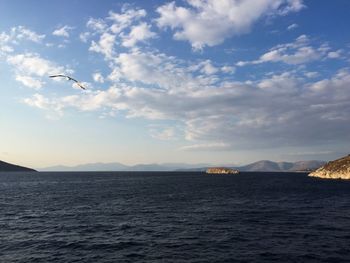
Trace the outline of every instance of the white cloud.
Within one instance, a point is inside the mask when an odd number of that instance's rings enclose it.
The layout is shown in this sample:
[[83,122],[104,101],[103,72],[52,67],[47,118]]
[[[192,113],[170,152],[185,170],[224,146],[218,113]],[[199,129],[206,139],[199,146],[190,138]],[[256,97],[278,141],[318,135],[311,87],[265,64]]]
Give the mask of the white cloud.
[[122,75],[119,68],[115,66],[112,71],[108,76],[107,79],[113,82],[117,82],[120,81],[121,77],[122,79]]
[[[144,10],[125,11],[129,15],[111,13],[108,20],[91,20],[86,40],[93,40],[89,50],[103,54],[110,69],[110,75],[103,75],[99,72],[92,73],[92,77],[95,82],[102,83],[107,80],[113,81],[113,85],[105,90],[90,89],[77,95],[60,97],[56,95],[44,95],[36,94],[24,101],[28,105],[56,113],[61,117],[68,107],[82,111],[94,111],[103,116],[111,116],[121,111],[126,118],[142,118],[159,122],[175,123],[176,129],[167,125],[152,127],[149,130],[152,137],[164,140],[180,137],[189,141],[182,149],[199,151],[239,149],[254,144],[257,148],[283,145],[316,144],[332,139],[331,135],[336,132],[338,140],[347,139],[350,131],[348,114],[350,94],[347,88],[350,84],[350,71],[345,69],[326,79],[311,79],[320,76],[305,67],[298,71],[272,73],[260,79],[239,81],[227,80],[233,78],[219,78],[219,74],[233,74],[235,67],[208,60],[185,61],[165,54],[150,48],[146,51],[133,46],[148,38],[141,34],[133,39],[131,32],[140,25],[150,26],[141,20],[146,14]],[[292,65],[296,65],[327,58],[332,51],[327,44],[314,46],[308,36],[302,35],[293,42],[275,46],[255,61],[242,61],[242,64],[256,64],[268,62],[281,62]],[[7,60],[14,67],[17,80],[27,86],[39,89],[43,84],[42,79],[49,74],[62,72],[66,69],[34,53],[8,55]],[[286,1],[277,8],[270,8],[273,14],[281,15],[290,12],[287,7],[292,8],[292,1]],[[209,1],[192,0],[190,12],[202,12],[198,7],[207,3],[216,4]],[[129,41],[126,47],[135,47],[129,49],[117,49],[117,44],[122,45]],[[181,13],[174,3],[174,9]],[[181,32],[181,26],[174,27]],[[203,41],[202,45],[210,45]],[[5,43],[6,36],[2,36]],[[188,9],[184,8],[185,15]]]
[[0,55],[3,54],[10,53],[14,51],[14,50],[11,46],[7,45],[2,45],[0,42]]
[[94,81],[98,83],[104,83],[104,79],[103,75],[99,72],[94,72],[92,76]]
[[[100,19],[90,18],[87,24],[88,31],[80,34],[80,38],[83,42],[87,42],[91,38],[93,38],[89,50],[92,51],[103,54],[106,60],[111,60],[115,52],[115,47],[119,45],[130,48],[135,47],[138,43],[143,42],[156,37],[156,33],[151,30],[151,25],[143,21],[147,14],[144,9],[133,9],[128,5],[124,5],[120,13],[110,11],[108,17],[104,19]],[[97,35],[100,39],[94,39]]]
[[119,78],[122,77],[130,81],[138,82],[142,82],[148,84],[157,84],[164,88],[170,88],[174,83],[178,83],[179,78],[182,78],[184,73],[179,71],[179,76],[175,76],[172,72],[176,66],[165,55],[161,54],[156,54],[149,52],[141,52],[137,50],[133,50],[128,53],[122,53],[117,57],[116,62],[116,67],[115,69]]
[[92,88],[91,83],[83,81],[79,82],[80,85],[77,84],[79,83],[73,82],[72,83],[72,88],[77,90],[82,91],[81,85],[82,86],[86,89],[89,90]]
[[47,75],[50,74],[60,73],[64,72],[64,68],[56,65],[56,64],[46,59],[41,58],[38,54],[32,53],[24,53],[26,54],[22,54],[12,55],[8,56],[7,61],[16,68],[17,71],[23,72],[27,74],[34,75],[42,77]]
[[342,50],[338,50],[336,51],[332,51],[328,53],[327,57],[333,59],[341,58],[342,56],[343,51]]
[[0,43],[7,43],[9,42],[11,38],[10,35],[6,34],[5,32],[1,32],[0,35]]
[[139,20],[147,15],[147,12],[143,9],[134,9],[130,8],[130,10],[126,4],[122,9],[122,13],[110,12],[109,11],[109,15],[108,19],[113,21],[113,25],[109,28],[115,34],[122,32],[124,29],[130,26],[135,22]]
[[62,73],[71,71],[70,69],[61,66],[47,59],[43,58],[37,53],[26,52],[22,53],[18,52],[22,47],[24,41],[31,41],[37,43],[41,43],[50,46],[50,43],[42,43],[46,35],[41,35],[23,26],[12,27],[9,33],[3,32],[0,33],[0,55],[12,68],[14,72],[14,79],[29,88],[38,89],[42,88],[45,83],[45,79],[51,74]]
[[336,75],[329,79],[325,79],[318,81],[314,83],[309,86],[310,90],[317,92],[324,92],[331,93],[333,93],[328,95],[332,96],[338,96],[340,91],[341,93],[341,97],[342,95],[344,100],[345,99],[350,96],[350,92],[349,95],[346,89],[343,88],[349,83],[350,83],[350,72],[348,68],[344,68],[344,69],[338,71]]
[[288,0],[284,2],[285,6],[283,6],[279,12],[280,15],[285,15],[292,12],[297,12],[306,7],[303,3],[303,0]]
[[42,87],[43,83],[39,80],[30,76],[18,75],[17,74],[15,79],[20,82],[24,85],[28,87],[36,89],[40,89]]
[[26,41],[30,41],[38,44],[42,44],[46,36],[43,34],[39,34],[23,26],[15,26],[17,27],[13,27],[8,31],[10,32],[0,32],[0,56],[4,56],[5,60],[10,53],[14,53],[17,48]]
[[287,31],[288,29],[290,31],[295,29],[299,27],[298,24],[294,23],[290,25],[287,27]]
[[[180,85],[187,88],[178,89],[179,83],[169,83],[158,82],[159,86],[167,85],[167,89],[159,89],[155,87],[144,88],[137,85],[128,85],[120,83],[104,91],[99,90],[82,95],[64,97],[57,101],[52,101],[52,107],[56,108],[60,105],[62,110],[67,107],[76,108],[80,110],[113,112],[122,111],[130,118],[144,118],[152,120],[171,120],[180,124],[182,130],[175,134],[183,134],[192,144],[185,146],[182,150],[218,150],[241,149],[253,144],[255,148],[320,144],[332,140],[346,140],[350,131],[349,101],[350,94],[347,88],[350,84],[350,73],[348,69],[343,69],[332,77],[314,83],[296,76],[291,72],[287,72],[247,84],[240,82],[224,82],[214,86],[210,84],[203,85],[201,78],[191,77],[180,79]],[[173,132],[165,127],[150,132],[153,137],[171,137]],[[176,75],[179,69],[167,73]],[[182,70],[188,74],[188,70]]]
[[150,30],[150,25],[146,24],[148,23],[143,22],[136,26],[134,26],[132,27],[130,32],[128,35],[123,37],[123,43],[122,41],[123,46],[127,47],[131,47],[135,46],[137,42],[144,42],[147,40],[156,36],[156,34]]
[[36,107],[42,109],[47,109],[51,103],[48,99],[43,96],[43,95],[36,93],[30,98],[28,98],[24,99],[24,102],[30,106]]
[[311,61],[316,60],[320,58],[320,54],[319,54],[311,47],[300,47],[296,52],[292,54],[288,54],[284,53],[284,51],[280,49],[271,51],[261,56],[261,61],[266,62],[284,62],[288,64],[300,64]]
[[123,109],[122,103],[118,104],[117,102],[121,95],[121,90],[113,86],[106,90],[101,90],[85,92],[84,94],[67,96],[60,99],[60,103],[68,107],[76,108],[83,111],[94,111],[99,110],[102,108],[109,108],[115,110]]
[[305,76],[309,78],[315,78],[320,76],[321,75],[317,72],[311,71],[313,72],[308,72],[304,73]]
[[105,55],[105,57],[109,59],[112,58],[113,53],[113,49],[115,42],[115,40],[116,36],[109,33],[103,33],[100,37],[99,41],[97,43],[94,41],[92,41],[89,50],[92,51],[99,53],[101,53]]
[[74,28],[67,25],[66,25],[62,27],[57,29],[52,32],[53,35],[67,38],[69,37],[69,31],[70,31]]
[[201,66],[202,66],[201,71],[203,74],[210,75],[217,73],[219,71],[216,67],[215,68],[212,64],[210,60],[207,60],[203,62],[202,61]]
[[45,35],[41,35],[23,26],[18,26],[16,27],[12,27],[10,31],[8,33],[4,32],[0,32],[0,52],[4,54],[5,53],[10,53],[14,51],[14,47],[19,45],[21,41],[29,41],[41,44],[46,36]]
[[227,38],[249,32],[252,26],[256,21],[265,16],[281,15],[285,15],[291,12],[296,12],[304,8],[302,0],[263,0],[259,1],[251,0],[240,1],[230,0],[223,1],[207,0],[187,0],[189,7],[179,7],[173,2],[164,5],[156,8],[160,16],[157,20],[157,23],[160,28],[169,28],[175,31],[174,38],[178,40],[185,40],[189,41],[195,50],[201,49],[206,46],[214,46],[222,43]]
[[50,100],[41,94],[35,93],[32,97],[24,99],[23,102],[29,106],[38,108],[46,111],[47,112],[46,117],[49,119],[57,119],[62,117],[63,113],[62,108],[65,106],[59,102],[53,99]]
[[235,64],[238,66],[242,66],[255,64],[259,64],[269,62],[281,62],[292,65],[302,64],[311,62],[317,60],[319,60],[326,57],[328,52],[330,48],[326,43],[318,47],[313,46],[309,37],[305,35],[300,35],[294,42],[290,43],[283,44],[277,45],[264,54],[260,56],[260,58],[256,60],[250,61],[240,61]]
[[[184,90],[190,92],[198,86],[206,86],[217,81],[217,77],[211,74],[207,75],[199,75],[198,77],[194,77],[192,73],[193,69],[193,65],[184,66],[187,62],[179,60],[173,57],[157,52],[143,52],[137,49],[135,49],[126,53],[122,53],[115,59],[112,72],[109,78],[115,81],[121,81],[125,80],[129,82],[140,83],[155,86],[159,91],[169,90],[172,92]],[[195,70],[205,71],[204,67],[208,62],[204,61],[198,63]],[[208,74],[218,70],[214,67],[209,67]]]
[[80,33],[79,37],[82,42],[87,43],[89,38],[91,37],[91,33],[89,32],[82,32],[84,33]]
[[86,26],[96,32],[102,33],[106,31],[107,27],[107,26],[106,22],[102,19],[100,19],[90,18],[87,23]]
[[234,74],[236,70],[236,68],[231,66],[223,66],[222,68],[221,66],[221,71],[228,74]]
[[45,37],[45,35],[40,35],[33,31],[23,26],[17,26],[19,27],[14,27],[11,29],[11,33],[14,38],[20,40],[29,40],[33,42],[39,43],[43,42],[42,41]]
[[46,59],[40,57],[40,55],[35,53],[25,53],[23,54],[16,54],[7,56],[7,61],[14,69],[16,76],[16,80],[20,82],[24,85],[28,87],[38,89],[42,87],[44,83],[41,78],[46,78],[48,75],[60,73],[70,71],[70,70],[58,65],[55,63]]
[[290,73],[286,72],[279,75],[273,75],[261,80],[257,83],[257,87],[263,89],[267,90],[267,89],[276,93],[281,93],[279,92],[288,93],[293,93],[297,92],[297,89],[299,84],[299,80]]
[[175,135],[176,135],[174,127],[166,127],[164,128],[152,125],[149,130],[151,137],[152,137],[159,140],[170,140],[174,139]]

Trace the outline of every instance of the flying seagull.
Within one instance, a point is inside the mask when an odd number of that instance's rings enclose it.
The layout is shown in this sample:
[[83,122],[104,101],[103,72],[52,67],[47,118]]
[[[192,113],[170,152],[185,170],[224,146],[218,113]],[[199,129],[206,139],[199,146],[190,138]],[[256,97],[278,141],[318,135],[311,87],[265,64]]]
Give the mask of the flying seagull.
[[80,88],[86,90],[86,89],[80,82],[73,78],[69,76],[61,74],[57,74],[59,75],[51,75],[48,77],[52,78],[61,77],[66,78],[69,82],[70,80],[75,82]]

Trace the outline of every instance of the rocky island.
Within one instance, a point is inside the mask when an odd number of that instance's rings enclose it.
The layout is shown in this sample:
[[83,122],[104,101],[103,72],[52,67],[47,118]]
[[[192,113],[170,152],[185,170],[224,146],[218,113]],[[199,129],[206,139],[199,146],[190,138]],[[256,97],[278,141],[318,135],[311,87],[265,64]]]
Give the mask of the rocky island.
[[36,172],[34,171],[36,170],[25,167],[8,163],[6,162],[0,161],[0,172]]
[[329,162],[323,166],[313,172],[309,174],[309,176],[330,179],[350,179],[350,155],[349,155],[333,161]]
[[208,168],[206,171],[207,174],[237,174],[240,172],[237,170],[229,168],[213,167],[212,168]]

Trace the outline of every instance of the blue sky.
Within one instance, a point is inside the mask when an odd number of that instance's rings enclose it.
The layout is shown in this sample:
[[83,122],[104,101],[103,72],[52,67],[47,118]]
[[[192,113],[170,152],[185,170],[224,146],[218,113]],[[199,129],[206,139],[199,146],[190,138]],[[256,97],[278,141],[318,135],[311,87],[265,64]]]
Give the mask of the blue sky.
[[[88,1],[0,0],[0,84],[1,93],[0,132],[1,140],[0,159],[37,168],[60,164],[72,165],[93,162],[121,162],[126,164],[175,162],[225,164],[242,164],[263,159],[295,161],[316,159],[327,160],[347,154],[350,144],[350,40],[348,30],[350,1],[254,0],[239,1],[232,0],[134,1]],[[64,73],[75,77],[88,88],[85,92],[66,80],[49,79],[49,74]]]

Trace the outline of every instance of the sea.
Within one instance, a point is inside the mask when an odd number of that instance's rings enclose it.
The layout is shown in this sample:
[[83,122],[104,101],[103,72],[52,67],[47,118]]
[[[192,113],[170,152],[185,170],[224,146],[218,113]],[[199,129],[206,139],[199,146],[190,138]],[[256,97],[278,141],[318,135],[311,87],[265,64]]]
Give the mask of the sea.
[[193,262],[350,262],[350,181],[317,179],[308,177],[306,173],[241,173],[237,175],[208,175],[198,172],[69,172],[10,173],[2,172],[0,176],[0,262],[10,263],[14,262],[33,263],[48,262]]

